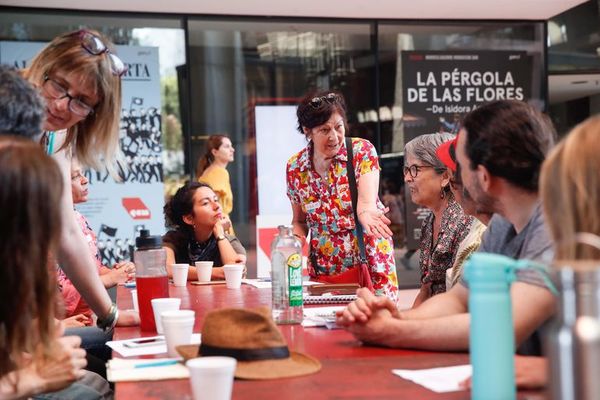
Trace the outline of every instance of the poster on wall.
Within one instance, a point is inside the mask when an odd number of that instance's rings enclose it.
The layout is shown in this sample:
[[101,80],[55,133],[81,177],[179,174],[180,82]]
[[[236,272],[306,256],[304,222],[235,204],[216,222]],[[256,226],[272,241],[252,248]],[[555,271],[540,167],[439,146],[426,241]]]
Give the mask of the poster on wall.
[[[532,85],[533,63],[532,57],[523,51],[402,51],[403,105],[404,119],[413,122],[404,126],[404,144],[422,134],[442,132],[458,133],[462,116],[484,103],[502,99],[512,99],[526,101],[532,99]],[[417,249],[419,244],[421,223],[428,213],[427,209],[420,208],[410,201],[410,194],[405,184],[406,208],[407,249]]]
[[[161,106],[158,49],[154,47],[128,46],[116,46],[118,56],[128,65],[128,70],[122,78],[122,105],[120,127],[120,142],[121,156],[116,168],[119,176],[116,180],[105,171],[88,170],[84,173],[89,180],[89,194],[87,203],[76,204],[76,208],[87,218],[98,239],[98,247],[103,264],[111,266],[117,261],[130,258],[135,239],[140,229],[149,229],[153,235],[162,235],[165,231],[162,210],[164,202],[162,154],[161,135]],[[0,63],[13,65],[19,68],[24,68],[46,43],[38,42],[22,42],[0,41]]]
[[257,241],[256,247],[257,261],[257,276],[261,278],[270,277],[270,245],[277,232],[277,225],[290,225],[292,218],[291,204],[287,196],[286,175],[286,165],[289,158],[306,146],[307,142],[304,136],[297,131],[296,105],[257,105],[255,109],[255,121],[256,143],[258,206],[258,214],[256,219]]

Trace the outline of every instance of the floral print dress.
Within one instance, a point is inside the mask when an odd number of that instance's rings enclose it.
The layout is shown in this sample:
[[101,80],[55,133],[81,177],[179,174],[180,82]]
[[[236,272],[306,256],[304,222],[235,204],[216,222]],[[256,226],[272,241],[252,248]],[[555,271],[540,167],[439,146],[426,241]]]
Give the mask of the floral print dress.
[[[310,233],[311,260],[315,259],[317,265],[310,264],[310,277],[315,278],[318,274],[333,275],[338,274],[359,265],[359,251],[356,236],[351,196],[346,168],[347,152],[344,142],[337,155],[333,159],[326,177],[322,178],[312,166],[313,145],[310,141],[307,146],[288,160],[286,174],[288,196],[293,204],[299,205],[305,214]],[[385,238],[377,239],[373,236],[365,235],[365,249],[371,277],[376,295],[385,295],[396,301],[398,288],[392,240]],[[360,177],[370,172],[380,170],[377,154],[373,146],[369,141],[358,138],[352,138],[353,154],[353,163],[358,187],[360,187]],[[384,209],[381,201],[377,198],[377,208]]]

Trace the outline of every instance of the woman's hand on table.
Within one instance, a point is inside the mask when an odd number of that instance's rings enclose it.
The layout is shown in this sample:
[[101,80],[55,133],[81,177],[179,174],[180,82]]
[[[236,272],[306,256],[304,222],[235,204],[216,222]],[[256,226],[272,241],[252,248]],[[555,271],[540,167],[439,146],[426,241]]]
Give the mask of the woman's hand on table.
[[135,264],[130,261],[122,261],[115,264],[112,269],[109,273],[114,284],[115,285],[124,283],[135,278]]
[[140,321],[139,312],[132,310],[119,310],[118,320],[116,326],[122,327],[131,326],[135,326],[139,325]]
[[393,234],[389,227],[391,222],[385,214],[390,208],[385,208],[384,210],[372,209],[361,210],[357,213],[359,221],[361,224],[366,234],[378,238],[390,238]]

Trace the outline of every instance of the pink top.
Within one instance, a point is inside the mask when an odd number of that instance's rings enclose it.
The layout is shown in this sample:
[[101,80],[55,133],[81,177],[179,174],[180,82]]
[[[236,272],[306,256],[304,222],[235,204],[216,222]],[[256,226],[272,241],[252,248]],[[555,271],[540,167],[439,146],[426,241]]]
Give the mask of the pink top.
[[[57,267],[57,278],[60,291],[64,302],[65,312],[65,317],[69,317],[80,314],[84,314],[91,319],[92,311],[73,284],[60,267]],[[99,276],[110,272],[110,269],[101,264],[97,247],[97,239],[86,218],[76,210],[74,210],[77,220],[88,243],[89,249],[96,262]]]

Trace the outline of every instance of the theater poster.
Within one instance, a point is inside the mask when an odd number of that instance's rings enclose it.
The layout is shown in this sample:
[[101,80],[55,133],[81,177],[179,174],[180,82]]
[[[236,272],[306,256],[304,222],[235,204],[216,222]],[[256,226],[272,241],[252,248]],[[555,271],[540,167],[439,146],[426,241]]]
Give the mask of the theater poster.
[[[84,172],[90,182],[88,202],[75,206],[89,221],[98,238],[98,247],[104,265],[112,265],[121,259],[129,259],[138,231],[143,228],[150,229],[152,234],[161,235],[165,232],[162,209],[164,201],[161,131],[161,106],[158,49],[154,47],[126,46],[117,46],[117,54],[128,66],[128,71],[122,78],[122,103],[120,133],[120,147],[122,156],[116,167],[121,180],[116,180],[105,172],[90,170]],[[1,41],[0,46],[0,62],[24,68],[46,43]]]
[[[403,120],[412,122],[404,125],[404,143],[422,134],[442,132],[458,133],[462,116],[484,103],[502,99],[512,99],[528,101],[532,98],[533,59],[524,51],[402,51]],[[421,223],[428,213],[427,209],[421,209],[411,202],[407,186],[405,186],[407,220],[407,248],[418,249]],[[540,93],[535,93],[534,97],[539,99]]]

